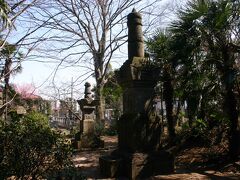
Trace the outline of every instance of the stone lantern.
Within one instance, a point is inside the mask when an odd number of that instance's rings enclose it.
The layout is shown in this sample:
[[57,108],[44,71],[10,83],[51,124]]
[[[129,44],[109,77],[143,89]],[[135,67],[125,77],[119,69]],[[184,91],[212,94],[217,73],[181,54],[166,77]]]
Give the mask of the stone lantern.
[[[99,105],[99,101],[92,98],[91,88],[91,84],[87,82],[85,84],[85,89],[84,94],[85,94],[84,98],[77,101],[80,106],[81,112],[82,110],[82,118],[80,121],[80,132],[76,134],[75,141],[75,148],[79,149],[84,148],[88,148],[95,147],[96,145],[95,138],[96,140],[95,133],[95,127],[96,123],[95,118],[95,110],[97,105]],[[99,139],[100,142],[100,137],[98,137]]]

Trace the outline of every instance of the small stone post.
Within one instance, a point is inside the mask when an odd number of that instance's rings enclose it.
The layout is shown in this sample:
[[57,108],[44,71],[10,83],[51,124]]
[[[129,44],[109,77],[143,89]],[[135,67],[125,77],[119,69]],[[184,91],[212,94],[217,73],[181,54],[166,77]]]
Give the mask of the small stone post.
[[87,82],[86,82],[84,86],[85,86],[84,99],[82,99],[79,101],[78,102],[80,106],[80,108],[82,112],[82,119],[80,122],[80,132],[84,134],[90,134],[94,132],[94,120],[95,116],[94,112],[96,103],[98,101],[94,100],[93,100],[91,92],[91,84]]
[[96,107],[99,103],[99,101],[92,98],[91,88],[91,84],[87,82],[85,84],[85,89],[84,94],[85,94],[83,99],[76,101],[79,103],[81,111],[82,111],[82,118],[80,121],[80,131],[77,135],[76,139],[76,143],[75,147],[78,149],[84,148],[88,148],[95,147],[95,142],[93,142],[95,134],[94,134],[96,122],[95,121],[95,114],[94,114]]

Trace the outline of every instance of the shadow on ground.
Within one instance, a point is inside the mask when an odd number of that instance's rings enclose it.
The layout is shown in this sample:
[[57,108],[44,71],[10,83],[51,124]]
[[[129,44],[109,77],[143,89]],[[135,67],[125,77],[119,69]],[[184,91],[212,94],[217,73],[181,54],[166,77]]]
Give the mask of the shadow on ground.
[[[201,180],[225,180],[229,179],[236,180],[240,179],[240,175],[239,171],[237,172],[232,171],[220,172],[220,168],[218,169],[211,167],[210,163],[208,167],[203,167],[204,161],[201,155],[204,154],[204,149],[198,148],[193,149],[188,149],[179,154],[176,158],[176,173],[169,175],[158,175],[147,179],[154,180]],[[99,158],[100,156],[108,154],[117,147],[117,136],[105,136],[101,138],[105,141],[105,147],[100,149],[92,150],[88,150],[76,152],[73,158],[74,165],[78,168],[81,173],[88,179],[106,179],[101,176],[99,170]],[[116,178],[120,180],[124,180],[128,178]],[[240,167],[240,161],[238,162]]]
[[105,136],[101,139],[104,140],[104,148],[102,148],[94,150],[88,150],[76,152],[74,156],[73,157],[73,162],[76,167],[81,171],[82,175],[83,175],[89,179],[101,179],[103,178],[100,173],[99,168],[99,157],[103,155],[107,155],[108,154],[117,147],[117,136]]

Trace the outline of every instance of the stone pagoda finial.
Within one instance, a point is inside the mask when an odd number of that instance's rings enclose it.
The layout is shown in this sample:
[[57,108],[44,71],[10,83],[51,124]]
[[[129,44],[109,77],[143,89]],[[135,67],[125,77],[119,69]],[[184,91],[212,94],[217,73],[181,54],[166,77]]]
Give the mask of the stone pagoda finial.
[[128,61],[129,59],[132,63],[133,57],[144,57],[144,43],[142,29],[142,17],[140,13],[135,10],[137,9],[133,8],[132,12],[127,16],[128,22],[127,21],[128,29]]
[[89,82],[86,82],[84,86],[85,86],[85,90],[84,94],[85,94],[84,98],[92,98],[91,85]]

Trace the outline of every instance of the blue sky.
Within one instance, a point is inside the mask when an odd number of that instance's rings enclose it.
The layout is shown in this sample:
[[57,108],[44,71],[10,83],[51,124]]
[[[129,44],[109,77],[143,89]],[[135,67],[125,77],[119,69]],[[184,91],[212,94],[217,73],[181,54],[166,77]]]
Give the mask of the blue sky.
[[[22,72],[12,77],[12,82],[16,84],[32,84],[39,89],[40,94],[52,94],[54,90],[49,87],[53,86],[52,82],[54,73],[57,65],[58,64],[48,63],[37,62],[40,61],[44,61],[46,62],[51,61],[46,58],[40,57],[36,58],[26,59],[22,64]],[[84,84],[87,80],[93,84],[95,83],[95,79],[91,77],[85,80],[86,77],[90,76],[90,74],[81,78],[78,77],[87,70],[82,68],[73,66],[71,67],[62,69],[60,68],[54,76],[55,80],[54,82],[58,89],[62,89],[69,92],[69,87],[73,79],[74,83],[78,78],[80,80],[74,84],[74,88],[76,89],[75,96],[77,98],[82,97]],[[127,43],[122,48],[120,53],[116,54],[116,56],[111,63],[114,69],[120,67],[127,57]],[[10,41],[16,41],[17,37],[21,37],[22,34],[25,30],[24,29],[26,25],[21,23],[17,26],[18,30],[13,33],[14,35]],[[164,21],[169,21],[169,16],[164,18],[159,26],[165,26]],[[167,0],[164,1],[167,2]],[[63,56],[63,54],[60,55]]]

